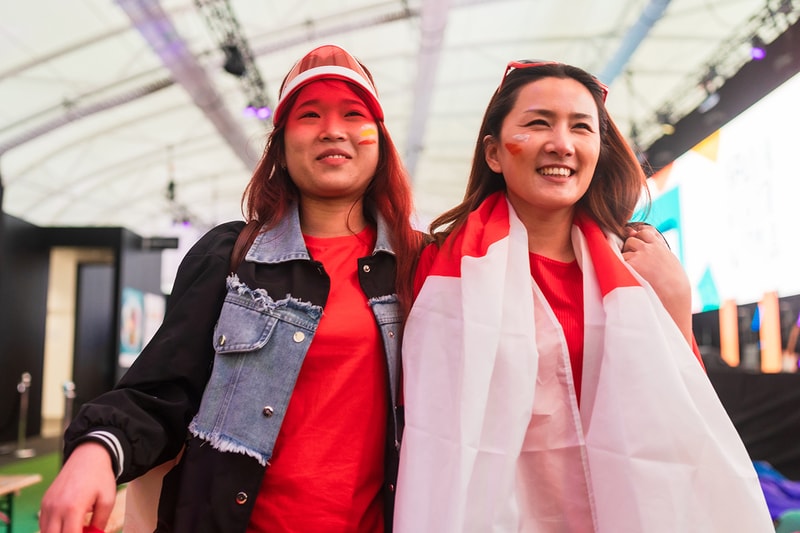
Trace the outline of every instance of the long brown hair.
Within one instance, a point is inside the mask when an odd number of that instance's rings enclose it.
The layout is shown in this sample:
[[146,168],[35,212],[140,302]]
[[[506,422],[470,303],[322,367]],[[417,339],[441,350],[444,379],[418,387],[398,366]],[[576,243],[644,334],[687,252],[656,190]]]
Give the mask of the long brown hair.
[[601,146],[597,166],[589,188],[577,205],[591,216],[603,229],[624,238],[626,224],[630,219],[644,190],[646,195],[645,174],[634,153],[608,114],[604,102],[604,90],[593,76],[579,68],[561,63],[546,63],[541,65],[511,70],[491,98],[484,115],[475,146],[470,174],[464,198],[460,204],[436,218],[430,225],[431,234],[440,244],[451,233],[462,226],[470,213],[478,207],[488,196],[497,191],[507,189],[503,175],[492,171],[487,164],[484,149],[484,138],[488,135],[498,138],[504,120],[516,103],[520,91],[523,86],[546,77],[571,78],[586,86],[592,95],[598,108]]
[[[363,204],[366,217],[374,223],[374,212],[380,213],[387,223],[390,233],[390,238],[396,257],[396,290],[405,314],[410,308],[413,291],[413,272],[422,243],[423,236],[412,228],[410,220],[413,213],[413,197],[409,179],[398,152],[383,121],[377,121],[380,151],[378,163],[373,178],[365,191]],[[285,166],[285,132],[286,120],[274,124],[261,158],[243,194],[242,201],[245,218],[259,220],[265,228],[272,228],[285,216],[291,203],[299,201],[300,195]],[[364,99],[363,89],[353,84],[348,85]],[[291,109],[297,94],[285,104]]]

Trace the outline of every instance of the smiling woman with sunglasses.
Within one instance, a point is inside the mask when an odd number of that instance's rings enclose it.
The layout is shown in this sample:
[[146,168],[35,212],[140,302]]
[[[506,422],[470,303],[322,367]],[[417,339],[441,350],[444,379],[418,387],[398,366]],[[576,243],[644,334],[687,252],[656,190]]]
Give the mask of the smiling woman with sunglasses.
[[[587,72],[573,66],[548,62],[511,62],[485,113],[463,202],[432,223],[433,244],[425,250],[418,266],[416,286],[418,294],[407,323],[403,345],[405,428],[398,485],[395,530],[399,533],[491,532],[592,532],[613,533],[771,531],[771,521],[752,465],[736,432],[705,375],[692,339],[690,287],[674,256],[653,228],[630,229],[629,221],[645,187],[645,174],[604,107],[607,88]],[[661,251],[665,267],[654,276],[635,271],[641,251],[654,247]]]

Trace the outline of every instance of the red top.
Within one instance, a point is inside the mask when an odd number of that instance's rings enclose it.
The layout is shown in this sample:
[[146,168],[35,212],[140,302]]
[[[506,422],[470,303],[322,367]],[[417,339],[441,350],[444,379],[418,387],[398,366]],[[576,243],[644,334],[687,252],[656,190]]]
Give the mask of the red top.
[[530,253],[530,264],[532,276],[541,290],[559,322],[563,330],[568,348],[577,398],[580,402],[584,339],[584,312],[582,277],[582,273],[576,261],[565,263]]
[[375,239],[375,230],[370,228],[355,236],[328,238],[304,237],[312,258],[323,263],[332,284],[323,315],[302,367],[251,517],[247,532],[382,532],[385,430],[387,421],[388,395],[385,360],[377,326],[357,277],[357,259],[371,254]]

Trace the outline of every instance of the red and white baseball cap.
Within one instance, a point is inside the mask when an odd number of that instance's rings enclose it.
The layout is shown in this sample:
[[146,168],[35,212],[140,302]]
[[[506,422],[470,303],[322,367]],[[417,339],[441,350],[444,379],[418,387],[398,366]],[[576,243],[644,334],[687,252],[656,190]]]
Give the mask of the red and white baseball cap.
[[349,53],[337,45],[324,45],[312,50],[296,63],[287,75],[281,87],[278,102],[273,115],[273,122],[277,124],[283,119],[283,114],[288,111],[285,104],[290,97],[306,85],[312,82],[322,80],[338,80],[348,82],[362,89],[364,94],[365,102],[376,120],[383,120],[384,114],[377,95],[377,91],[370,76],[357,60]]

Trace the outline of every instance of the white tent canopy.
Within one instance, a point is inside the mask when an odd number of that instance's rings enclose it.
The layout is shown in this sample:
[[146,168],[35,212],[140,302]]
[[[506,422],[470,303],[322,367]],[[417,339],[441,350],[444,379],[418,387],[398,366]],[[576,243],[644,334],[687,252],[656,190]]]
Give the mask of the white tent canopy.
[[[797,0],[369,0],[72,0],[34,0],[2,3],[0,10],[0,173],[4,187],[3,211],[41,226],[123,226],[145,237],[173,235],[175,222],[189,221],[199,229],[241,216],[240,197],[269,132],[269,122],[246,116],[241,112],[253,97],[252,73],[257,73],[265,87],[255,92],[274,103],[280,81],[294,61],[315,45],[331,42],[347,48],[372,70],[386,114],[386,122],[412,174],[420,220],[425,221],[461,200],[481,115],[509,60],[531,58],[559,60],[586,68],[610,85],[608,108],[624,133],[639,131],[638,144],[644,148],[660,134],[655,119],[666,104],[696,105],[692,91],[713,58],[729,48],[731,57],[743,54],[740,36],[751,32],[766,10],[780,16],[800,10]],[[257,68],[240,78],[223,70],[226,57],[219,44],[235,42]]]

